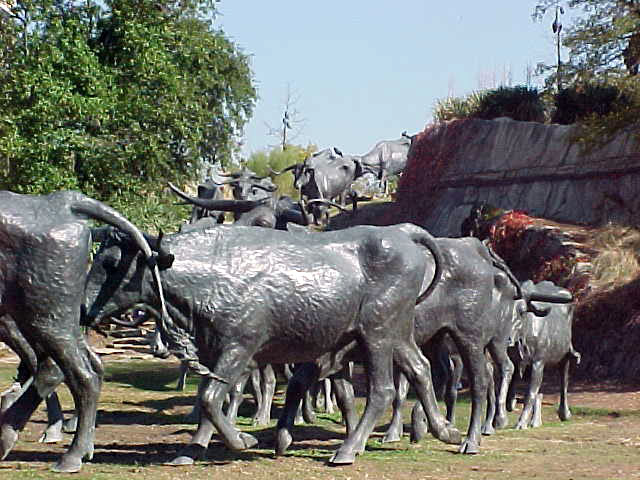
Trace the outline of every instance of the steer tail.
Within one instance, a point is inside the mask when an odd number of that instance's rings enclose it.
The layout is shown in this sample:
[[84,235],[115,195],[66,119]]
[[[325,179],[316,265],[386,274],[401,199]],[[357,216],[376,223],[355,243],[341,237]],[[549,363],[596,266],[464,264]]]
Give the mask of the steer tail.
[[550,307],[546,307],[541,309],[536,307],[532,302],[535,301],[549,303],[572,303],[573,297],[569,291],[552,294],[545,294],[537,292],[527,292],[523,290],[521,285],[502,258],[491,248],[487,240],[482,242],[493,260],[493,265],[504,272],[513,283],[517,292],[516,299],[524,299],[527,305],[528,310],[538,316],[545,316],[549,313]]
[[407,232],[414,243],[422,245],[430,251],[434,259],[435,269],[433,278],[429,285],[416,299],[416,305],[420,303],[432,293],[442,276],[443,257],[440,248],[437,243],[435,238],[428,232],[420,227],[413,225],[411,231]]

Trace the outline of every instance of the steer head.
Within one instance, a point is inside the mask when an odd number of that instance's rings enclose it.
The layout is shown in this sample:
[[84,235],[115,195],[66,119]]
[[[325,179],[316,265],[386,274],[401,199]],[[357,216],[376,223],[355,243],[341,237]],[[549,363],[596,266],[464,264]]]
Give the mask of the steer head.
[[268,176],[259,176],[245,167],[239,172],[227,174],[221,174],[231,178],[222,182],[222,183],[230,186],[232,190],[235,200],[259,200],[268,197],[278,189]]
[[[145,309],[154,313],[155,317],[160,318],[161,314],[154,310],[154,306],[159,304],[159,299],[153,285],[153,272],[144,256],[128,235],[113,229],[106,236],[94,258],[87,278],[85,292],[85,308],[86,316],[85,323],[92,324],[110,316],[117,316],[134,307]],[[152,249],[157,252],[157,265],[161,270],[170,268],[173,262],[173,256],[161,248],[162,236],[158,238],[147,236]]]

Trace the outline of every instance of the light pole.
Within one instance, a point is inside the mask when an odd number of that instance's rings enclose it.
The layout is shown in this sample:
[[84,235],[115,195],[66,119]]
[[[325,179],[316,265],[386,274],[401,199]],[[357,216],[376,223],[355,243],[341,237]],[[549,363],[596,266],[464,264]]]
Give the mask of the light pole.
[[560,23],[559,18],[560,15],[564,14],[564,10],[562,6],[556,5],[554,22],[552,24],[552,29],[556,37],[557,59],[557,88],[559,93],[562,87],[561,68],[562,68],[560,52],[561,46],[561,37],[562,23]]

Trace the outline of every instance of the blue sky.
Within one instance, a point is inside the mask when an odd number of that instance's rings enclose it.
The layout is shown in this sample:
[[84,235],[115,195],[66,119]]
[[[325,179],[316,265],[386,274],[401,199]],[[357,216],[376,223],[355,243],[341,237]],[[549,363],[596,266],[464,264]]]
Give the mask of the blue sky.
[[[533,69],[538,62],[553,63],[555,58],[554,38],[550,26],[553,19],[550,14],[540,23],[531,19],[535,0],[511,0],[481,1],[473,0],[443,1],[413,0],[394,2],[371,0],[314,1],[298,0],[221,0],[216,24],[250,57],[259,96],[253,117],[244,132],[244,155],[277,143],[277,138],[269,136],[267,124],[280,128],[287,91],[292,92],[299,118],[305,120],[303,128],[293,143],[305,145],[311,142],[321,148],[336,146],[346,153],[363,154],[379,140],[398,138],[404,129],[412,134],[422,130],[430,121],[435,100],[451,95],[461,96],[478,89],[506,84],[517,85],[526,83],[528,66]],[[533,85],[539,84],[542,79],[533,77]]]

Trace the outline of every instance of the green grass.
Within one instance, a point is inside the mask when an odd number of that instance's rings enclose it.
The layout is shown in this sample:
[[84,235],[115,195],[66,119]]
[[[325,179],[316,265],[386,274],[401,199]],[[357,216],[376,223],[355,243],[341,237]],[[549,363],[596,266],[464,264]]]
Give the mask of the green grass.
[[[380,442],[391,413],[386,413],[367,443],[367,449],[352,466],[330,467],[325,464],[344,438],[344,428],[340,422],[340,415],[319,413],[315,424],[295,426],[294,443],[286,457],[273,458],[273,439],[275,419],[268,428],[251,425],[252,404],[248,400],[241,409],[237,427],[259,438],[259,447],[243,452],[228,451],[215,436],[204,460],[183,469],[168,467],[161,463],[170,459],[181,445],[188,441],[196,426],[185,423],[184,414],[190,410],[198,379],[190,377],[185,392],[175,392],[178,364],[158,361],[107,362],[104,387],[99,406],[99,426],[96,432],[96,455],[93,462],[86,463],[81,473],[73,476],[51,474],[48,469],[66,446],[41,445],[35,442],[43,426],[44,415],[39,409],[6,462],[0,462],[0,479],[66,478],[103,480],[128,479],[168,479],[251,478],[255,480],[314,478],[320,479],[373,478],[405,479],[424,478],[453,479],[512,479],[543,478],[554,480],[573,478],[626,478],[637,469],[637,451],[640,411],[572,406],[573,418],[568,422],[560,422],[555,412],[556,406],[544,405],[543,427],[521,431],[509,428],[484,438],[479,455],[458,455],[457,446],[444,444],[427,435],[418,445],[409,443],[411,398],[404,408],[405,435],[399,443],[387,444]],[[457,407],[457,428],[466,433],[470,407],[468,396],[462,394]],[[0,365],[0,389],[11,383],[16,365]],[[60,389],[63,405],[68,410],[73,405],[66,389]],[[284,385],[279,384],[274,413],[281,408]],[[509,413],[509,425],[515,425],[518,412]],[[357,398],[357,407],[362,411],[365,399]]]

